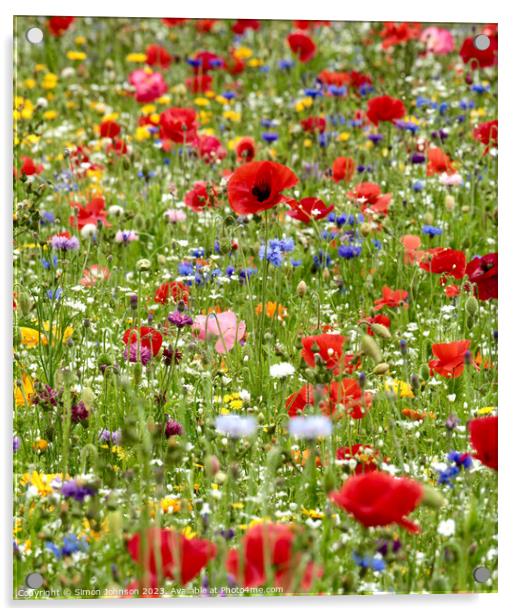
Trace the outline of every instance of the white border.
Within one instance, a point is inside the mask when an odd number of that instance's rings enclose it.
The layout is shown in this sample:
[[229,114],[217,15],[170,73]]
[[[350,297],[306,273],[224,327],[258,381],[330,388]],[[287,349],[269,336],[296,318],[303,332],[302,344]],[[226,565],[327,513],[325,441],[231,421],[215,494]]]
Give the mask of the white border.
[[[326,0],[304,4],[299,1],[262,0],[258,2],[201,0],[191,4],[160,0],[148,3],[111,2],[92,0],[87,2],[19,0],[15,3],[6,0],[0,9],[0,50],[3,90],[0,99],[1,112],[0,167],[2,171],[1,234],[0,296],[2,300],[0,370],[2,399],[5,403],[1,405],[2,489],[0,499],[2,527],[1,555],[6,566],[1,568],[2,602],[6,608],[23,612],[36,609],[94,609],[99,610],[140,609],[202,611],[242,610],[255,611],[292,609],[301,614],[321,612],[353,611],[364,615],[396,612],[402,614],[429,613],[487,615],[489,609],[509,614],[519,577],[519,547],[517,526],[519,514],[518,481],[519,460],[515,453],[518,441],[519,393],[514,386],[519,380],[519,282],[519,204],[517,178],[519,162],[519,94],[518,90],[519,30],[518,7],[509,0],[495,0],[486,3],[448,0],[435,0],[430,2],[373,0],[355,3]],[[204,17],[349,20],[354,21],[409,21],[499,23],[499,198],[500,214],[499,237],[500,267],[500,368],[499,379],[500,411],[499,559],[499,593],[492,595],[333,597],[241,599],[224,600],[210,599],[175,601],[115,601],[35,602],[31,604],[11,601],[10,559],[11,541],[11,391],[11,235],[12,173],[11,169],[12,143],[11,125],[12,111],[12,16],[17,14],[34,15],[79,15],[145,17]]]

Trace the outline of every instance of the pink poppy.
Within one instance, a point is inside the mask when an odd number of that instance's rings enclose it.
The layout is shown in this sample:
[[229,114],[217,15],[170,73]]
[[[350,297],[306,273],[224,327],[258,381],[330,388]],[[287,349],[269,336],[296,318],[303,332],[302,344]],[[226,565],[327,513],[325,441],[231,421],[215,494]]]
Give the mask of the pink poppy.
[[135,97],[137,102],[142,103],[146,103],[153,102],[167,92],[168,87],[161,73],[150,72],[149,70],[141,69],[137,69],[131,73],[128,80],[131,85],[135,87]]
[[208,315],[200,315],[196,317],[192,326],[195,333],[200,340],[216,338],[215,351],[221,354],[230,351],[234,346],[236,342],[241,342],[245,336],[246,326],[244,321],[238,321],[237,315],[231,311],[227,311],[220,313],[212,313]]

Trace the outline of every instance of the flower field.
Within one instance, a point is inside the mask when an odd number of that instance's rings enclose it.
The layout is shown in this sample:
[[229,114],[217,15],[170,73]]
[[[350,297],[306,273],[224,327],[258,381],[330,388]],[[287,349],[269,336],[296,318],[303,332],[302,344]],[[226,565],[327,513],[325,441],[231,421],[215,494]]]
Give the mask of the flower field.
[[[20,599],[158,598],[403,593],[497,592],[497,144],[497,25],[176,19],[16,17],[15,24],[14,145],[14,241],[13,598]],[[43,43],[31,44],[25,35],[32,26],[43,30]]]

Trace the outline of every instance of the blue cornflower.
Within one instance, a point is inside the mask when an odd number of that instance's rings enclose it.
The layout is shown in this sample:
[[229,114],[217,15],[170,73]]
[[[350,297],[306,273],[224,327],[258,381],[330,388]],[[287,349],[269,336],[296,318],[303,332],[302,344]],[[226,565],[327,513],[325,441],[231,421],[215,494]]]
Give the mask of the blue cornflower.
[[330,256],[326,252],[325,254],[321,249],[318,254],[313,256],[313,266],[314,270],[319,269],[322,267],[329,267],[332,261]]
[[195,248],[191,250],[191,256],[195,257],[196,258],[200,258],[204,256],[205,254],[205,250],[202,248]]
[[60,300],[63,294],[63,290],[59,287],[54,290],[50,289],[47,292],[47,297],[51,300]]
[[184,276],[188,276],[193,274],[194,272],[194,268],[192,263],[188,262],[180,262],[177,267],[179,275]]
[[281,70],[286,70],[290,69],[294,66],[294,62],[290,59],[283,59],[279,61],[278,66]]
[[228,266],[226,269],[226,274],[229,278],[230,277],[234,274],[235,270],[236,269],[232,266]]
[[352,556],[355,563],[359,566],[364,569],[371,569],[375,571],[383,571],[385,568],[385,562],[381,555],[372,556],[363,556],[355,552],[354,551]]
[[442,234],[442,230],[441,228],[430,225],[423,225],[422,228],[422,233],[426,234],[427,235],[431,238],[435,236],[438,236]]
[[331,85],[328,87],[328,91],[331,95],[336,96],[344,96],[347,92],[347,88],[344,86],[342,86]]
[[382,244],[381,244],[380,240],[376,239],[374,239],[373,238],[372,243],[374,247],[377,251],[381,249],[382,248]]
[[368,83],[363,83],[358,89],[359,92],[361,96],[364,96],[374,91],[374,89],[372,85]]
[[304,90],[305,95],[311,97],[311,98],[315,98],[323,95],[321,90],[316,88],[308,88]]
[[415,181],[412,186],[413,191],[417,192],[421,192],[425,187],[425,186],[424,182],[417,180],[419,181]]
[[55,220],[55,214],[49,211],[42,211],[40,214],[41,220],[41,224],[52,224]]
[[262,139],[268,143],[272,143],[278,140],[278,133],[274,132],[266,132],[262,133]]
[[360,246],[350,245],[341,245],[338,249],[338,255],[342,258],[349,260],[354,258],[360,256],[362,250]]

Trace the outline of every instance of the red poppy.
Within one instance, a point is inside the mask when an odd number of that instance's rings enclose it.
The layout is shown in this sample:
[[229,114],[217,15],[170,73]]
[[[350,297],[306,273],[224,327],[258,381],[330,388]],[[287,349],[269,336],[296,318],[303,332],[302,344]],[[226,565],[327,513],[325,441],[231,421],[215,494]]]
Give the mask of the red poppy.
[[411,40],[415,40],[419,38],[421,31],[421,25],[418,23],[409,23],[405,22],[401,23],[389,22],[385,22],[383,31],[381,32],[382,46],[385,49],[401,44],[405,43]]
[[341,362],[344,352],[343,348],[346,338],[339,334],[320,334],[315,336],[303,337],[301,341],[302,347],[301,356],[308,365],[313,368],[316,366],[316,355],[319,355],[326,368],[330,370],[334,370],[340,367]]
[[476,47],[473,36],[470,36],[465,39],[460,50],[460,55],[464,63],[469,65],[472,70],[476,70],[479,68],[485,68],[495,66],[497,63],[497,59],[498,43],[497,36],[488,32],[489,44],[488,48],[483,50]]
[[356,379],[345,378],[338,382],[334,380],[327,391],[329,397],[320,404],[321,411],[326,415],[334,415],[339,410],[336,405],[341,405],[346,413],[353,419],[362,419],[370,408],[372,403],[372,395],[368,392],[364,392]]
[[347,72],[341,72],[335,71],[323,70],[318,74],[317,80],[323,84],[328,86],[332,85],[333,86],[341,87],[350,83],[350,74]]
[[354,160],[352,158],[344,157],[337,157],[334,161],[332,167],[332,176],[333,180],[337,183],[344,180],[347,183],[349,183],[353,177],[356,169]]
[[227,152],[219,140],[219,139],[211,135],[198,135],[194,142],[199,156],[205,163],[212,163],[216,161],[222,160],[227,156]]
[[125,141],[122,139],[115,138],[106,148],[107,153],[114,152],[118,155],[124,155],[128,153],[128,147]]
[[286,189],[292,187],[298,182],[298,178],[291,169],[279,163],[268,161],[254,161],[244,164],[234,172],[227,183],[228,196],[231,208],[240,215],[253,214],[270,209],[285,199],[281,192]]
[[491,147],[498,147],[498,119],[486,122],[477,125],[473,131],[473,137],[486,146],[487,146],[484,151],[484,155],[486,155]]
[[466,261],[465,254],[461,251],[456,250],[449,248],[433,248],[423,252],[419,263],[419,267],[426,271],[437,274],[448,274],[457,279],[462,279],[465,273]]
[[195,26],[197,31],[203,33],[208,33],[212,31],[214,26],[218,20],[216,19],[196,19],[195,22]]
[[307,197],[298,201],[294,199],[286,200],[291,209],[287,214],[288,216],[292,218],[308,224],[313,220],[319,220],[324,218],[334,209],[334,205],[327,206],[323,201],[315,197]]
[[349,83],[352,88],[358,89],[365,85],[372,85],[372,80],[370,76],[354,70],[349,72]]
[[378,470],[378,458],[381,454],[370,445],[358,444],[353,444],[355,445],[339,447],[336,451],[336,460],[346,461],[355,460],[357,463],[354,470],[355,474],[371,472]]
[[104,120],[99,126],[99,132],[101,138],[113,138],[117,137],[120,133],[121,129],[120,125],[116,122],[112,120]]
[[185,79],[185,83],[186,87],[190,92],[194,94],[199,93],[203,93],[211,89],[212,83],[212,76],[205,74],[200,74]]
[[470,346],[470,340],[461,340],[449,343],[438,343],[432,345],[432,353],[438,359],[433,359],[429,361],[430,374],[433,375],[435,373],[448,378],[458,378],[463,372],[465,367],[466,355]]
[[392,198],[392,193],[381,194],[381,189],[378,184],[367,182],[362,182],[355,187],[353,191],[348,192],[348,196],[356,201],[360,206],[362,212],[367,212],[387,216]]
[[162,68],[168,68],[172,61],[172,57],[165,48],[160,45],[156,44],[150,44],[146,50],[146,64],[153,66],[158,66]]
[[477,295],[480,300],[498,299],[498,252],[485,255],[482,257],[476,257],[467,264],[466,271],[470,282],[476,285],[477,291]]
[[92,224],[96,225],[100,222],[104,226],[111,226],[106,220],[107,213],[105,210],[105,201],[103,197],[94,197],[88,204],[84,205],[77,203],[72,203],[71,207],[76,210],[76,214],[69,217],[69,223],[72,227],[76,225],[80,230],[87,224]]
[[497,471],[498,469],[498,416],[490,416],[473,419],[468,423],[471,444],[476,453],[474,457],[482,462],[484,465]]
[[376,311],[380,310],[385,307],[394,308],[404,306],[402,307],[407,307],[408,292],[404,290],[399,289],[393,290],[386,286],[382,287],[382,297],[375,300],[374,304],[374,308]]
[[404,247],[404,263],[408,264],[413,263],[421,259],[424,252],[419,250],[421,244],[421,240],[419,236],[408,234],[410,235],[405,235],[400,238],[400,241]]
[[450,158],[441,148],[436,147],[432,147],[427,150],[427,158],[428,160],[426,173],[428,177],[436,174],[446,173],[450,175],[455,172],[455,168]]
[[285,407],[290,417],[292,417],[301,414],[307,406],[313,406],[315,401],[314,394],[314,388],[311,384],[306,384],[297,391],[288,397],[285,403]]
[[210,71],[224,66],[224,62],[223,58],[212,52],[205,50],[196,53],[193,59],[197,62],[197,66],[194,67],[195,72],[199,72],[206,73]]
[[166,282],[160,285],[155,292],[154,301],[161,304],[165,304],[170,301],[179,302],[181,301],[187,304],[189,299],[189,287],[180,281],[169,281],[171,282]]
[[188,18],[162,18],[162,22],[167,26],[170,27],[174,27],[178,25],[180,25],[189,20],[186,19]]
[[217,192],[214,186],[204,181],[196,181],[194,184],[192,189],[185,194],[184,201],[189,208],[198,213],[207,207],[215,207],[217,204]]
[[447,285],[444,290],[445,294],[448,298],[452,298],[457,297],[460,293],[460,288],[456,285]]
[[61,37],[69,28],[75,20],[75,17],[58,16],[50,17],[47,23],[48,28],[51,34],[56,37]]
[[181,584],[184,585],[197,576],[200,572],[216,555],[216,545],[206,539],[188,539],[182,534],[169,529],[149,528],[147,532],[147,537],[143,558],[141,554],[141,533],[135,533],[127,543],[127,549],[132,559],[137,563],[141,562],[147,573],[153,576],[160,574],[168,578],[174,579],[179,575]]
[[367,117],[376,127],[381,122],[389,122],[393,123],[395,120],[400,119],[406,115],[406,108],[401,100],[386,95],[373,98],[368,101],[367,110]]
[[255,31],[259,30],[261,26],[260,20],[250,19],[239,19],[232,25],[232,30],[235,34],[242,35],[248,30],[251,29]]
[[411,532],[419,532],[420,528],[406,517],[420,504],[423,496],[423,488],[421,484],[409,478],[396,478],[387,473],[378,471],[355,475],[347,479],[339,491],[332,492],[329,496],[331,500],[344,510],[351,514],[365,527],[375,527],[386,526],[396,523]]
[[316,132],[323,133],[326,128],[326,118],[318,116],[315,116],[304,119],[300,122],[301,126],[305,132]]
[[194,109],[188,108],[170,108],[161,113],[160,118],[160,134],[161,138],[170,140],[176,143],[190,143],[196,138],[197,134],[196,113]]
[[317,48],[314,42],[310,36],[304,32],[294,32],[288,35],[287,40],[288,43],[292,52],[297,55],[299,60],[304,63],[309,61],[316,55]]
[[22,156],[22,164],[19,171],[19,176],[27,176],[38,175],[44,170],[44,166],[41,164],[36,164],[31,158],[26,156]]
[[321,26],[330,26],[332,22],[324,20],[294,20],[294,25],[297,29],[302,30],[312,29]]
[[294,547],[296,535],[295,529],[288,525],[272,523],[262,523],[254,526],[248,530],[242,539],[242,549],[231,549],[228,556],[226,566],[228,572],[234,576],[240,585],[247,587],[258,587],[264,585],[267,581],[269,567],[274,575],[275,585],[283,588],[283,592],[294,592],[298,590],[308,590],[312,585],[316,577],[322,574],[312,562],[306,563],[298,589],[294,587],[294,578],[299,568],[303,553],[295,552]]
[[[378,314],[372,317],[367,317],[359,321],[370,324],[377,324],[382,325],[388,329],[390,328],[391,324],[391,319],[387,316],[383,314]],[[374,334],[372,328],[368,326],[366,331],[368,335],[373,336]]]
[[246,69],[246,65],[243,59],[239,57],[237,51],[231,48],[229,58],[225,62],[224,67],[227,72],[231,75],[235,76],[240,74]]
[[156,356],[159,352],[162,345],[162,335],[158,331],[150,327],[145,326],[137,328],[130,328],[126,330],[123,336],[123,341],[126,346],[136,343],[139,343],[141,347],[145,348],[152,352],[152,356]]
[[252,137],[244,137],[239,140],[235,147],[235,150],[237,158],[240,163],[250,162],[255,158],[256,148],[254,140]]

